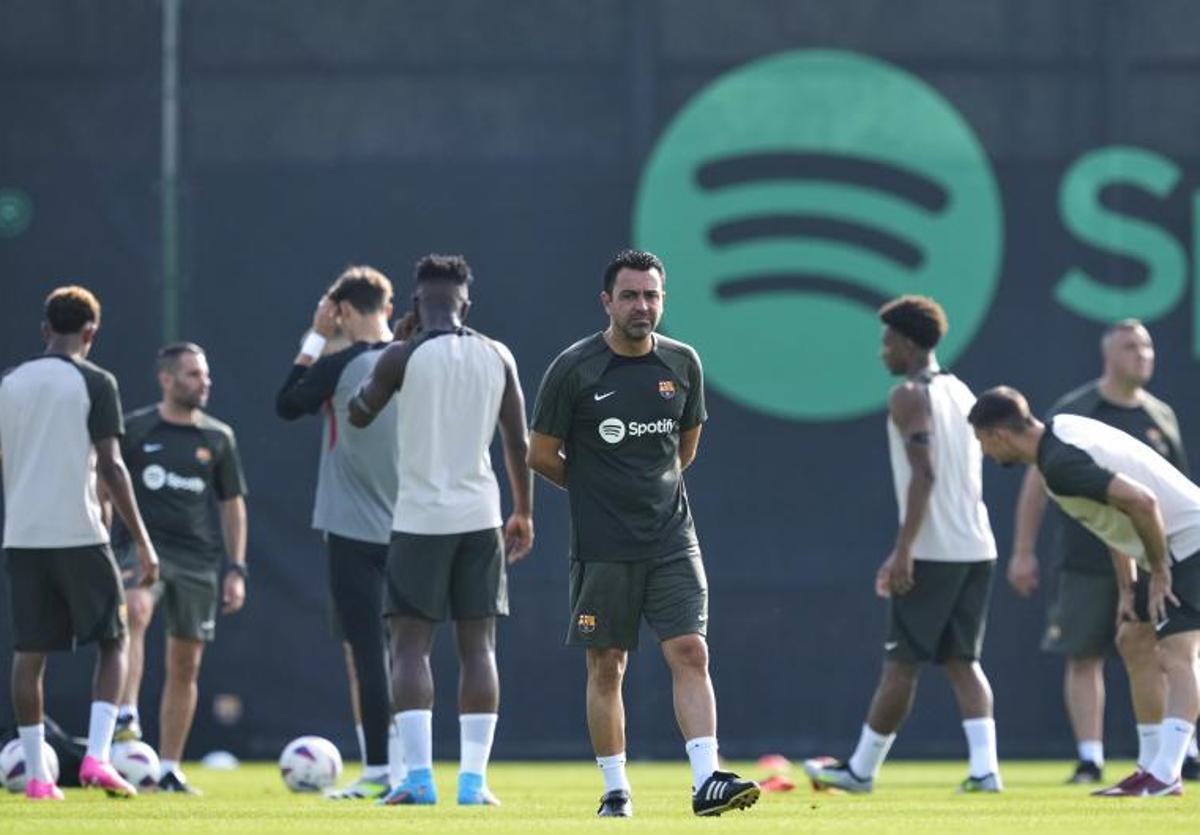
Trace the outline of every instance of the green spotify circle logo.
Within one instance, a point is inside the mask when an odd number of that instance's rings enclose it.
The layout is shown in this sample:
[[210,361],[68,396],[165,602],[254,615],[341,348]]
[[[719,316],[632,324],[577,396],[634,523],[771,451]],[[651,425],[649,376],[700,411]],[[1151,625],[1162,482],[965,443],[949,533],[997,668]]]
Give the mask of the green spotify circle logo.
[[14,188],[0,188],[0,237],[12,238],[18,236],[26,230],[31,222],[32,212],[32,203],[26,193]]
[[638,245],[662,255],[669,272],[666,330],[699,348],[711,385],[744,405],[784,418],[815,421],[843,419],[870,413],[884,404],[890,379],[879,360],[878,306],[904,292],[933,296],[945,307],[952,326],[938,353],[946,363],[967,347],[991,306],[1002,253],[1002,208],[985,150],[961,115],[935,90],[906,71],[876,59],[842,51],[800,50],[758,60],[723,75],[696,95],[665,130],[643,173],[635,206],[634,235]]

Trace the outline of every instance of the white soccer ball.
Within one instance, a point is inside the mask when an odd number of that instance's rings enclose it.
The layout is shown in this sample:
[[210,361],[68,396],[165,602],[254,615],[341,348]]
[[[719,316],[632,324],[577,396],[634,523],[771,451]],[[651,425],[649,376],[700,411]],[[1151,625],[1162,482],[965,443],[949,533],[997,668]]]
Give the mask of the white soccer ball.
[[279,765],[282,778],[288,788],[294,792],[316,792],[331,787],[340,777],[343,765],[341,756],[335,745],[325,738],[310,735],[300,737],[290,742],[280,756]]
[[[24,752],[20,739],[13,739],[0,752],[0,778],[7,789],[14,793],[23,793],[26,785],[27,775]],[[43,741],[42,745],[44,762],[49,772],[51,782],[57,782],[60,771],[59,761],[53,748]]]
[[145,742],[139,740],[113,744],[111,752],[111,762],[119,774],[141,791],[153,789],[157,787],[160,776],[160,761],[154,749]]

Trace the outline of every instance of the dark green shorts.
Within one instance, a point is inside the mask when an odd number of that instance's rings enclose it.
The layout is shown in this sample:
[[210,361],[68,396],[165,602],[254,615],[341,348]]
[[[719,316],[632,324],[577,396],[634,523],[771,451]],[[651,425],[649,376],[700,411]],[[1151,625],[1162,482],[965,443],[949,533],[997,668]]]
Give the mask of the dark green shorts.
[[699,551],[689,550],[650,560],[631,562],[572,562],[570,568],[570,597],[571,619],[567,636],[567,644],[598,648],[637,649],[640,624],[643,617],[661,641],[687,634],[706,634],[708,598],[706,576]]
[[[176,568],[172,562],[162,558],[160,565],[160,580],[147,590],[152,596],[155,607],[163,609],[169,635],[181,639],[212,641],[215,636],[215,624],[221,596],[219,569],[215,566],[209,571]],[[118,563],[126,592],[139,588],[140,567],[134,546],[118,548]]]
[[[1114,649],[1118,595],[1117,579],[1112,573],[1102,574],[1060,569],[1057,575],[1057,589],[1048,613],[1047,627],[1043,638],[1042,649],[1072,658],[1091,658],[1104,657]],[[1146,620],[1146,587],[1140,586],[1135,591],[1137,613],[1140,619]]]
[[914,587],[907,594],[890,597],[887,633],[884,646],[887,659],[913,663],[942,663],[952,659],[977,661],[981,653],[985,630],[994,561],[968,562],[940,562],[916,560],[914,564]]
[[[1167,602],[1167,618],[1156,626],[1156,635],[1160,640],[1169,636],[1186,632],[1200,631],[1200,552],[1186,559],[1172,563],[1172,592],[1179,601],[1179,607]],[[1138,587],[1147,586],[1145,593],[1148,597],[1149,574],[1139,570]]]
[[118,569],[109,544],[55,549],[6,549],[8,571],[10,576],[11,610],[14,650],[27,652],[45,652],[74,649],[77,645],[120,638],[126,632],[126,606]]
[[501,528],[494,528],[460,534],[428,535],[393,532],[388,555],[384,615],[414,617],[432,621],[479,619],[509,614],[504,546]]

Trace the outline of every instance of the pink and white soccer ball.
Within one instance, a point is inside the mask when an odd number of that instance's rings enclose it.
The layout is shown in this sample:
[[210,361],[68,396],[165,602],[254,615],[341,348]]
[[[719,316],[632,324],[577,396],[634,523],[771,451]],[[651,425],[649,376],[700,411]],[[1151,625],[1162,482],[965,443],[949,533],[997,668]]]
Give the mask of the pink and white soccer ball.
[[117,743],[112,746],[111,761],[119,774],[141,791],[157,788],[160,775],[160,761],[154,749],[145,742],[139,740]]
[[[24,751],[20,739],[14,739],[0,750],[0,776],[4,785],[10,792],[23,793],[26,785],[27,773]],[[55,752],[47,743],[42,742],[43,758],[52,782],[57,782],[60,771],[59,761]]]
[[285,748],[280,757],[279,763],[282,779],[292,792],[315,792],[331,787],[340,777],[343,765],[340,753],[334,744],[325,738],[308,735],[293,740]]

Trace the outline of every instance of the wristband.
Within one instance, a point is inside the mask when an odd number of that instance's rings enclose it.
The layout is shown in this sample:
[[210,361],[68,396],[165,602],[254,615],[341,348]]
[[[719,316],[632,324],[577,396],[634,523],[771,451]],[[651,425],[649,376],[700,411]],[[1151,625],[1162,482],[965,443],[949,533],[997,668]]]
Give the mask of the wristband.
[[321,353],[327,342],[326,338],[314,331],[310,331],[305,338],[302,344],[300,352],[315,359],[320,357]]
[[227,563],[226,570],[229,572],[237,574],[244,580],[248,577],[248,571],[246,563],[242,562],[232,562]]

